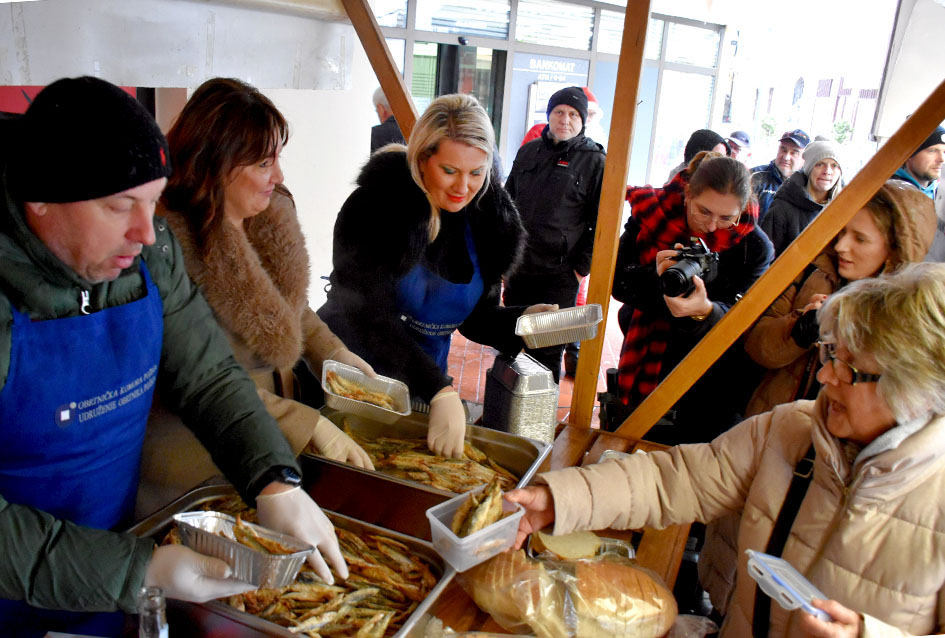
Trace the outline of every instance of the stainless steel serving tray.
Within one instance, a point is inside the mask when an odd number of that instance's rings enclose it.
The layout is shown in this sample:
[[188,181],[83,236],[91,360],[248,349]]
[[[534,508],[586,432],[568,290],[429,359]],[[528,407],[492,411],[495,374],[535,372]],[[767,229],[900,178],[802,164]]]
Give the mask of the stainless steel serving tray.
[[[520,478],[516,487],[523,487],[529,483],[552,448],[552,444],[476,425],[467,425],[468,440],[494,461]],[[372,439],[382,436],[400,438],[425,438],[428,430],[428,414],[414,413],[391,424],[385,424],[371,419],[349,414],[326,408],[321,413],[342,429],[345,422],[351,430],[361,437]],[[456,493],[431,487],[421,483],[395,477],[379,472],[372,472],[313,455],[321,462],[340,465],[355,471],[379,475],[390,481],[421,488],[452,498]],[[338,485],[338,489],[344,489],[344,485]]]
[[[326,514],[335,526],[356,533],[382,534],[403,543],[415,554],[428,562],[437,582],[426,597],[405,621],[392,638],[403,638],[411,633],[416,623],[427,614],[433,604],[452,579],[455,573],[434,550],[431,543],[324,509]],[[230,496],[237,493],[232,485],[215,485],[196,488],[133,526],[128,531],[141,537],[150,537],[159,543],[174,524],[173,519],[174,514],[199,509],[202,504],[223,496]],[[219,615],[257,630],[267,635],[294,638],[298,636],[282,626],[267,621],[218,601],[211,601],[200,605]]]

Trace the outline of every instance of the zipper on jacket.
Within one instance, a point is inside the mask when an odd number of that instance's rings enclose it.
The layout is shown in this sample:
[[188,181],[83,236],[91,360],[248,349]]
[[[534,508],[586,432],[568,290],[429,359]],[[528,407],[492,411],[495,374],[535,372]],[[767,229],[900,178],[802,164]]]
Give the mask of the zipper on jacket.
[[87,290],[81,290],[80,293],[81,302],[80,309],[81,314],[86,315],[90,314],[90,292]]

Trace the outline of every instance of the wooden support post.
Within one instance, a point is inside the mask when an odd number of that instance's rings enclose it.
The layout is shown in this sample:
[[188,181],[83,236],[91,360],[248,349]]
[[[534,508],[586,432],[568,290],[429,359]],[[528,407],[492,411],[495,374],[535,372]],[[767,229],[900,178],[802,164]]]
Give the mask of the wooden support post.
[[583,342],[575,379],[569,423],[589,428],[593,412],[607,317],[625,196],[633,127],[650,5],[649,0],[629,2],[626,10],[611,124],[594,244],[587,303],[600,303],[603,310],[604,322],[593,340]]
[[405,138],[409,139],[410,133],[418,118],[418,114],[408,90],[387,46],[370,6],[366,0],[342,0],[343,5],[352,23],[393,112],[396,120]]
[[790,283],[836,235],[843,227],[871,198],[879,188],[910,156],[931,131],[945,119],[945,82],[944,80],[826,208],[794,241],[747,293],[674,369],[617,430],[618,435],[633,439],[643,438],[646,433],[704,373],[745,330],[749,328]]

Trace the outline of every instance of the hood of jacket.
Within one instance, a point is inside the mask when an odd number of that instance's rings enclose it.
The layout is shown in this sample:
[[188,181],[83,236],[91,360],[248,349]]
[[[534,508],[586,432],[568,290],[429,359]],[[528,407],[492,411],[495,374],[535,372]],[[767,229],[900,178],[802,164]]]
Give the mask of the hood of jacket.
[[822,209],[823,205],[812,200],[807,193],[807,185],[808,177],[803,171],[798,170],[787,179],[779,189],[775,196],[775,200],[783,200],[793,206],[803,211],[816,212]]
[[[413,180],[406,159],[406,146],[392,146],[387,150],[376,152],[363,167],[356,181],[360,191],[351,196],[360,199],[356,205],[375,209],[380,212],[373,219],[384,226],[387,232],[376,234],[384,238],[385,244],[396,244],[396,250],[391,250],[389,246],[378,246],[374,254],[380,260],[384,260],[397,278],[405,274],[419,262],[428,243],[427,225],[429,217],[430,205],[423,191]],[[511,274],[521,261],[525,245],[526,233],[514,203],[501,184],[501,179],[493,168],[489,183],[464,209],[478,254],[483,281],[487,287],[498,285],[502,277]],[[346,226],[342,228],[336,227],[336,234],[357,231]]]
[[[929,199],[920,189],[909,186],[902,188],[900,193],[893,190],[894,195],[885,199],[891,204],[892,218],[892,232],[894,240],[890,248],[890,256],[887,260],[886,268],[894,268],[904,263],[924,261],[935,235],[938,222],[934,207]],[[891,186],[882,187],[889,192]]]

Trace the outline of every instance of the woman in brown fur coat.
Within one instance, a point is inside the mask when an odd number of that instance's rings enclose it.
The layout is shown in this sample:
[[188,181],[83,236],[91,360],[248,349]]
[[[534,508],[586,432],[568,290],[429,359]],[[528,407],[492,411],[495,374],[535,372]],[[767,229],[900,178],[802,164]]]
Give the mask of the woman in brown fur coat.
[[[271,101],[254,88],[237,80],[220,78],[207,81],[197,89],[168,133],[173,172],[158,209],[181,244],[188,273],[206,298],[229,339],[236,358],[256,383],[259,395],[297,454],[311,442],[324,456],[373,469],[366,452],[316,410],[298,401],[292,368],[301,358],[318,378],[323,361],[331,359],[358,367],[373,376],[373,368],[347,348],[308,306],[309,260],[292,196],[282,183],[279,155],[288,137],[288,125]],[[141,476],[161,485],[173,484],[178,493],[219,472],[186,429],[163,418],[151,420]]]

